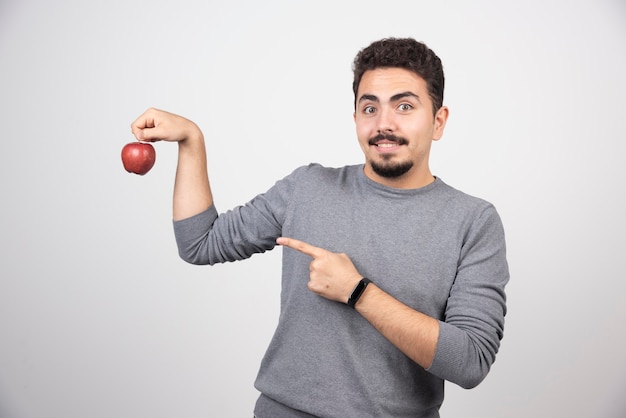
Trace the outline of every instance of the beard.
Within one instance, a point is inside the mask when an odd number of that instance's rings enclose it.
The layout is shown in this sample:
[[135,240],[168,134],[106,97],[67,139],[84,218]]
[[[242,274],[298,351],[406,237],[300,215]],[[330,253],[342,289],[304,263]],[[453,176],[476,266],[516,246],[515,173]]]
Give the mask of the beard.
[[413,166],[413,161],[409,161],[397,162],[381,162],[381,163],[372,161],[370,163],[373,171],[380,176],[386,178],[397,178],[402,176],[408,172]]
[[[407,173],[413,166],[413,161],[393,162],[387,161],[393,157],[389,156],[384,156],[384,162],[377,162],[371,161],[371,167],[375,173],[382,177],[389,178],[397,178]],[[368,143],[373,146],[380,140],[388,140],[396,142],[399,145],[405,145],[409,142],[405,138],[399,137],[392,134],[383,134],[381,133],[376,136],[371,138]]]

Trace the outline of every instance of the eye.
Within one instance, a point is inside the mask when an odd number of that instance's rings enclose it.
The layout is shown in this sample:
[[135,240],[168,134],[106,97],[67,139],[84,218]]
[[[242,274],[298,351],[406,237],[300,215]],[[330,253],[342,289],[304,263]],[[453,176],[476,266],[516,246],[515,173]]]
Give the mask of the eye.
[[366,114],[370,115],[375,113],[376,112],[376,108],[375,107],[370,105],[363,108],[363,113]]
[[398,106],[398,110],[405,112],[410,110],[414,108],[413,107],[411,104],[407,103],[402,103]]

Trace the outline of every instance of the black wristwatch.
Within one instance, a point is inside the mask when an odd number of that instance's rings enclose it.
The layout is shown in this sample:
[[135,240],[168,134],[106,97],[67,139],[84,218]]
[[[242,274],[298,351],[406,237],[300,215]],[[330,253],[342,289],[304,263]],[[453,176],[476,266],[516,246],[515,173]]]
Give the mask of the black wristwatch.
[[355,287],[350,296],[347,302],[348,305],[354,309],[355,305],[363,293],[367,286],[371,281],[367,278],[363,277]]

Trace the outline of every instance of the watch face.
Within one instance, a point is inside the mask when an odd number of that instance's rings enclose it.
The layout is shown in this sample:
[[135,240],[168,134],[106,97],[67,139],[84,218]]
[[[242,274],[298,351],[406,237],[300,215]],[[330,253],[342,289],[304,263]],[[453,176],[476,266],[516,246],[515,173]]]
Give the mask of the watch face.
[[366,283],[362,281],[360,281],[355,288],[351,296],[351,298],[358,298],[358,297],[363,291],[366,285]]
[[356,286],[349,298],[348,303],[350,306],[354,307],[355,303],[356,303],[369,282],[369,280],[365,278],[363,278]]

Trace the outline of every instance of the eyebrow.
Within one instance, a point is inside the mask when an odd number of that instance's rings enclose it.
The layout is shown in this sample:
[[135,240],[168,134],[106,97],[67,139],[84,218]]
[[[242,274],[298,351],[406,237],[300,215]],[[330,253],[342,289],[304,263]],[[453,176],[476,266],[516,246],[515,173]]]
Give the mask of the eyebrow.
[[[406,97],[413,97],[417,99],[417,100],[421,102],[420,98],[418,95],[414,93],[409,91],[405,91],[394,95],[390,98],[390,101],[393,102],[400,100]],[[375,102],[380,102],[379,98],[377,96],[370,94],[363,94],[359,99],[359,103],[363,101],[369,100]]]

